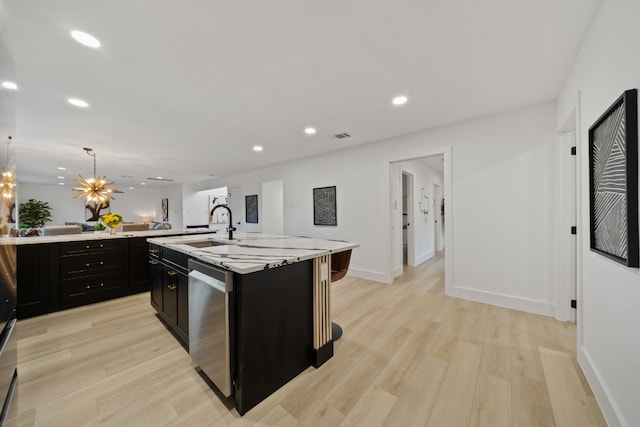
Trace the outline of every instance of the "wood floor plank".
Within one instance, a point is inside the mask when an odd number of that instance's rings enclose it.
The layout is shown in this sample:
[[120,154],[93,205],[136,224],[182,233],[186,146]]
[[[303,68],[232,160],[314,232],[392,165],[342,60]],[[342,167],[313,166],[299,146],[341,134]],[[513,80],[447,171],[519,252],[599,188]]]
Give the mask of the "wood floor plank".
[[584,391],[581,383],[573,368],[570,357],[567,353],[541,347],[539,349],[552,408],[556,424],[562,426],[578,426],[587,427],[600,425],[593,412],[588,397]]
[[466,426],[469,422],[481,357],[482,348],[478,345],[463,341],[459,341],[448,367],[426,426]]
[[[233,407],[231,399],[221,399],[202,378],[188,354],[156,317],[147,293],[19,321],[17,327],[19,380],[17,413],[6,426],[198,426],[232,427],[284,425],[314,426],[365,425],[405,426],[508,425],[517,426],[606,425],[576,359],[575,326],[545,317],[444,296],[444,258],[440,255],[417,267],[405,267],[405,273],[389,285],[348,276],[332,286],[332,316],[344,328],[344,336],[334,343],[334,356],[318,369],[310,367],[241,417]],[[579,395],[579,401],[567,405],[565,393]],[[594,416],[585,421],[585,401]]]

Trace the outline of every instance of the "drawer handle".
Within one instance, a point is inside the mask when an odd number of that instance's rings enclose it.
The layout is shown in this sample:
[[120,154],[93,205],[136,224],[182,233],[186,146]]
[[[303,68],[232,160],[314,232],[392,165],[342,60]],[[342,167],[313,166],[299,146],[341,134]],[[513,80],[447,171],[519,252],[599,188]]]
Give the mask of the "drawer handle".
[[178,273],[175,271],[168,271],[167,275],[168,274],[170,276],[174,276]]
[[103,287],[104,285],[105,284],[101,283],[98,285],[99,284],[93,285],[88,285],[87,284],[86,289],[96,288],[99,287]]
[[167,286],[170,291],[174,291],[176,289],[176,285],[169,285]]
[[103,265],[104,263],[105,262],[101,261],[98,263],[86,263],[85,266],[90,267],[88,266],[97,265]]
[[155,260],[151,260],[148,262],[152,265],[157,265],[159,262]]
[[105,246],[102,244],[100,244],[101,249],[103,247]]
[[150,249],[149,252],[153,254],[157,254],[159,251],[160,250],[154,249]]

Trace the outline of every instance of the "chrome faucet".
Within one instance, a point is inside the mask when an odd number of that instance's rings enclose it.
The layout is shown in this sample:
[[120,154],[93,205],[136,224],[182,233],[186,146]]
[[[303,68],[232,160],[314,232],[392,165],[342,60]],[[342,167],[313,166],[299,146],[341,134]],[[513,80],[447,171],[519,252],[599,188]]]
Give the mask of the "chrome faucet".
[[219,205],[214,206],[210,212],[210,216],[213,216],[214,211],[218,208],[223,208],[227,210],[229,217],[229,225],[227,229],[228,231],[228,238],[229,240],[233,240],[233,232],[237,229],[233,227],[232,214],[232,213],[228,205],[224,204],[221,204]]

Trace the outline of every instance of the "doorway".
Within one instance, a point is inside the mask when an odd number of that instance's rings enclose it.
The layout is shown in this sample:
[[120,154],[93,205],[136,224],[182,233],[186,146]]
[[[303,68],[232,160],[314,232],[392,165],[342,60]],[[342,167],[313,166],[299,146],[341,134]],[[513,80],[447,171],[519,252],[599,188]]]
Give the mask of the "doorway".
[[402,247],[403,253],[402,257],[403,261],[403,265],[415,266],[414,253],[414,239],[412,223],[413,223],[413,210],[409,207],[413,207],[413,184],[414,178],[413,174],[403,170],[402,173],[402,192],[401,196],[402,202]]
[[[389,253],[388,262],[390,274],[388,278],[389,282],[401,275],[409,268],[417,266],[432,258],[436,255],[435,239],[436,229],[434,222],[437,218],[441,226],[439,207],[435,209],[433,186],[437,184],[441,200],[443,193],[450,191],[450,176],[449,169],[445,170],[445,153],[449,154],[450,149],[444,149],[442,153],[390,162],[390,222]],[[444,243],[445,236],[441,230],[438,234],[441,250],[447,247]],[[444,256],[445,270],[451,271],[451,262]],[[445,284],[447,275],[445,272]]]

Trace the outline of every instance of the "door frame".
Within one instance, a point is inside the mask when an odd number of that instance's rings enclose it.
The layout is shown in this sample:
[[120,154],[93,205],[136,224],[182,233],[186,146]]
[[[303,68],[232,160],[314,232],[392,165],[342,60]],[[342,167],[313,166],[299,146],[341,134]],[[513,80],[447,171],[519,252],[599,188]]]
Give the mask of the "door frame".
[[[400,174],[401,172],[401,177],[406,176],[407,180],[407,195],[406,193],[407,209],[407,265],[412,267],[416,265],[415,259],[414,248],[415,237],[414,234],[414,214],[413,210],[414,204],[414,174],[402,168],[401,167]],[[402,224],[402,209],[398,210]],[[402,191],[402,184],[401,186],[401,193]],[[400,197],[404,196],[402,193]],[[402,247],[399,249],[402,251]]]

